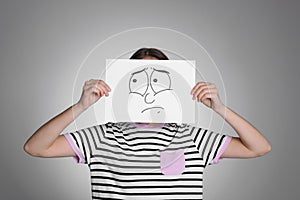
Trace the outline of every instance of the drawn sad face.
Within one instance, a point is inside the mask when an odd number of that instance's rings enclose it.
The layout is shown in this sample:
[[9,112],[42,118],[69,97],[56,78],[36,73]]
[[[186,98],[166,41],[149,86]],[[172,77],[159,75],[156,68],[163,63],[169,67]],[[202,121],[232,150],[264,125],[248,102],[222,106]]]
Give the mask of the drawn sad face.
[[129,116],[132,121],[149,122],[163,122],[171,120],[181,120],[182,115],[181,108],[179,101],[175,93],[172,88],[172,81],[170,72],[166,70],[155,67],[149,66],[133,72],[129,79],[129,89],[128,108],[128,112]]

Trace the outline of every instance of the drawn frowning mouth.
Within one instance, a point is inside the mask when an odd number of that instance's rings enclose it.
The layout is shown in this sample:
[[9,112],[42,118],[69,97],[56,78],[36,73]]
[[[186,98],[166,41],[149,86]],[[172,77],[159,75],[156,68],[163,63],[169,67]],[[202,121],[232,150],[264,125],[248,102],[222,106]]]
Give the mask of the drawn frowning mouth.
[[[140,112],[142,113],[148,110],[157,108],[164,109],[163,107],[157,106],[153,106],[155,107],[150,107],[143,110]],[[159,110],[158,113],[160,112]]]

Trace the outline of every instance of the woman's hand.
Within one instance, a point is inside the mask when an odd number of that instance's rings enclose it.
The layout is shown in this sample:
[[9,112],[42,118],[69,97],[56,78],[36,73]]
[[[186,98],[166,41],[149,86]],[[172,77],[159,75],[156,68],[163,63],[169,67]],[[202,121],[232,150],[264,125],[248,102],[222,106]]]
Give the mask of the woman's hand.
[[191,92],[193,99],[197,101],[202,103],[208,107],[212,109],[223,117],[230,126],[235,130],[239,137],[233,137],[230,143],[221,156],[223,158],[249,158],[261,156],[267,153],[271,150],[271,145],[263,135],[250,123],[242,117],[224,105],[219,98],[218,91],[215,84],[206,82],[198,82],[193,88]]
[[85,82],[80,100],[74,105],[70,107],[66,110],[53,118],[46,123],[37,130],[27,141],[24,146],[24,150],[31,155],[35,156],[44,157],[54,157],[71,156],[75,156],[75,153],[68,143],[65,137],[61,134],[64,129],[77,117],[86,109],[91,105],[100,99],[103,95],[108,96],[111,89],[104,81],[100,80],[90,80]]
[[86,109],[99,100],[103,95],[108,96],[111,89],[103,80],[98,80],[92,79],[90,80],[85,82],[80,100],[79,99],[78,104],[84,109]]
[[193,94],[193,99],[204,104],[205,105],[210,108],[217,112],[221,111],[224,107],[224,105],[221,101],[219,96],[218,91],[215,84],[207,82],[198,82],[193,88],[191,92],[192,96]]

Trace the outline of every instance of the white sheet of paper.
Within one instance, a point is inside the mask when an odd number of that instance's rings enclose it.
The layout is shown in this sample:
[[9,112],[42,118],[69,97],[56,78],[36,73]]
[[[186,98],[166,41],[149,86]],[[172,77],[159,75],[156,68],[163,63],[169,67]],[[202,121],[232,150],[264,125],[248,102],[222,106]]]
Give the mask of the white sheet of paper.
[[195,61],[189,60],[149,60],[117,59],[106,59],[106,83],[110,86],[112,90],[109,96],[105,98],[105,122],[145,122],[168,123],[172,122],[177,123],[195,123],[195,101],[193,101],[190,92],[195,84]]

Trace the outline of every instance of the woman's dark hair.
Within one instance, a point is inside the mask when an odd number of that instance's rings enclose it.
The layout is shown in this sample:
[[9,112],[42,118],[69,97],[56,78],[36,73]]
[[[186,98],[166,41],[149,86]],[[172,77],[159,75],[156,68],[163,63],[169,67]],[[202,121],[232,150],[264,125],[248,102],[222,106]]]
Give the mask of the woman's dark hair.
[[158,59],[159,60],[168,60],[168,57],[161,51],[155,48],[142,48],[138,50],[129,58],[132,59],[142,59],[146,57],[153,57]]

